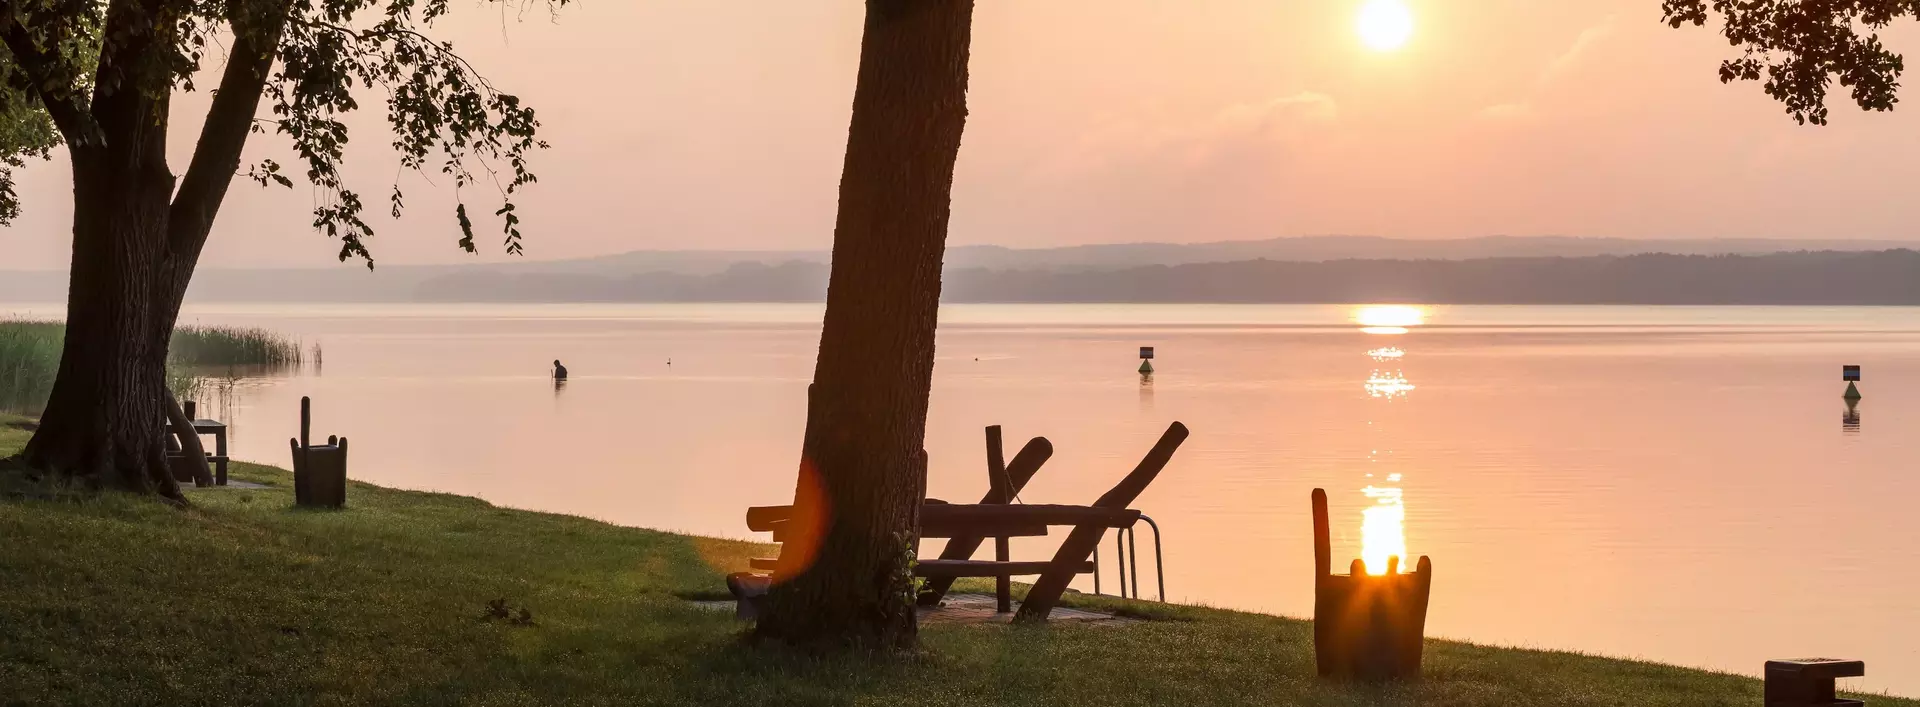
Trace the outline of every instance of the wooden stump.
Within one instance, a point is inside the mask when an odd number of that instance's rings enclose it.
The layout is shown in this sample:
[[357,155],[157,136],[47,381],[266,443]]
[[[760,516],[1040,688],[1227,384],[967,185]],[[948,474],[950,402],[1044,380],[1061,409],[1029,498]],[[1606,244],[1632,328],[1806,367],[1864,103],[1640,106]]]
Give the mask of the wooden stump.
[[347,439],[329,436],[327,445],[313,445],[309,444],[310,422],[310,399],[303,397],[301,403],[300,437],[290,441],[293,460],[295,498],[297,506],[308,507],[341,508],[345,505],[346,481]]

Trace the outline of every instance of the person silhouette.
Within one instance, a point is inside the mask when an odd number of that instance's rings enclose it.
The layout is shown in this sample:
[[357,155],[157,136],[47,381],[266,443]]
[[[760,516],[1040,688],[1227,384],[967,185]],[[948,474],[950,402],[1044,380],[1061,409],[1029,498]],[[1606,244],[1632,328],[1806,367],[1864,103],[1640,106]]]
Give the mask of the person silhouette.
[[558,360],[553,361],[553,379],[556,381],[565,381],[568,377],[568,372],[565,366]]

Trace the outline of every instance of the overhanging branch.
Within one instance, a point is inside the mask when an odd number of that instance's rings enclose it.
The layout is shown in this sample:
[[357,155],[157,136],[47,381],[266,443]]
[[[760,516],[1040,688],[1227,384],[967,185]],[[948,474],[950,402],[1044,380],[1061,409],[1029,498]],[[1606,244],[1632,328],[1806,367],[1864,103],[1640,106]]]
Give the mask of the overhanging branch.
[[236,37],[191,161],[170,209],[169,240],[175,252],[191,251],[194,256],[204,243],[220,205],[235,176],[245,147],[291,6],[290,0],[273,0],[251,15],[238,12],[229,20]]

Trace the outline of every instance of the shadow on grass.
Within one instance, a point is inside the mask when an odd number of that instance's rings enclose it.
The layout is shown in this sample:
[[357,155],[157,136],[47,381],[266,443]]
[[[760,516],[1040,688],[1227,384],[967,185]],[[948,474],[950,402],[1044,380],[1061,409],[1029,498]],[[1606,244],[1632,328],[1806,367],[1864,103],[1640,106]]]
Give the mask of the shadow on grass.
[[18,500],[58,501],[79,503],[100,497],[103,492],[88,482],[61,477],[48,477],[27,465],[17,456],[0,458],[0,498]]

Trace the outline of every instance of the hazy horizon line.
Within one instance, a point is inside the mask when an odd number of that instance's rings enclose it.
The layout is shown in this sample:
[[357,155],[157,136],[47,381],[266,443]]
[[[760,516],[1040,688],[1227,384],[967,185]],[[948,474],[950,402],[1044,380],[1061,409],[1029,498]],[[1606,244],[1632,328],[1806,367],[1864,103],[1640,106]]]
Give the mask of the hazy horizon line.
[[[1125,241],[1030,247],[988,243],[949,244],[946,249],[995,249],[1018,252],[1043,252],[1085,249],[1164,246],[1169,247],[1198,247],[1314,240],[1364,240],[1431,244],[1500,240],[1529,241],[1592,241],[1707,244],[1715,242],[1738,243],[1844,243],[1885,246],[1886,250],[1920,248],[1920,239],[1869,238],[1845,236],[1738,236],[1732,237],[1525,235],[1494,234],[1477,236],[1415,237],[1360,234],[1310,234],[1299,235],[1183,242],[1173,241]],[[831,254],[831,245],[825,247],[797,249],[657,249],[641,248],[547,259],[518,258],[512,259],[397,263],[383,266],[390,268],[415,268],[572,263],[639,254],[682,255],[760,255]],[[204,268],[200,271],[315,271],[335,269],[343,265],[365,268],[363,260],[321,262],[309,265],[219,266]],[[0,268],[0,272],[27,273],[65,273],[70,268]],[[1518,254],[1514,255],[1477,255],[1460,259],[1540,256]],[[1393,260],[1394,256],[1335,258],[1355,260]],[[1780,252],[1791,252],[1808,248],[1783,248]],[[1421,259],[1417,256],[1404,256],[1408,259]]]

